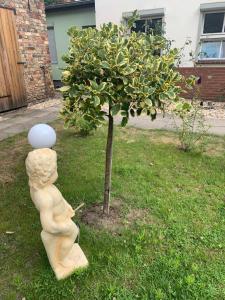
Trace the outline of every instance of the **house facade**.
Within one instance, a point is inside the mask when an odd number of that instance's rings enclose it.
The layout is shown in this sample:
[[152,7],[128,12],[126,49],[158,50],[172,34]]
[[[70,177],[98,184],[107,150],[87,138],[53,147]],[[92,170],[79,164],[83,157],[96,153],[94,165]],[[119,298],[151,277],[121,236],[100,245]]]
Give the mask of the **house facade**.
[[59,1],[55,1],[52,4],[46,5],[46,13],[48,29],[48,34],[53,74],[53,79],[56,87],[60,81],[61,77],[61,73],[64,66],[62,59],[62,55],[68,52],[69,38],[67,34],[68,29],[74,26],[81,28],[91,27],[95,27],[96,22],[95,19],[95,5],[94,0],[63,0]]
[[47,26],[45,14],[44,0],[35,1],[33,0],[26,1],[10,0],[0,0],[0,53],[0,112],[24,106],[29,102],[45,99],[53,95],[54,91],[51,75],[51,64],[48,43]]
[[111,22],[119,24],[124,18],[128,18],[134,10],[138,10],[139,18],[136,23],[136,29],[139,31],[145,31],[147,26],[154,28],[157,24],[163,26],[163,31],[166,37],[171,40],[174,47],[183,48],[180,69],[181,73],[187,76],[193,74],[199,77],[199,86],[202,99],[206,100],[225,101],[225,1],[221,2],[217,0],[122,0],[95,0],[96,20],[97,27],[104,23]]

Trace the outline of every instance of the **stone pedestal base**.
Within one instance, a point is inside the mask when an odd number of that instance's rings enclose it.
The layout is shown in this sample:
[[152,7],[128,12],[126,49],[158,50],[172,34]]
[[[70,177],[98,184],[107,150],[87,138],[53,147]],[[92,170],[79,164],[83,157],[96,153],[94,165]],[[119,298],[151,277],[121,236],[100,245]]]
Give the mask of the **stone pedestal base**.
[[74,273],[76,270],[81,269],[82,269],[88,266],[88,261],[85,255],[80,247],[77,243],[75,243],[69,255],[69,257],[67,257],[65,263],[59,264],[58,265],[55,269],[54,267],[53,270],[58,280],[64,279]]
[[[42,232],[41,237],[42,235],[42,241],[46,250],[50,264],[58,280],[64,279],[68,277],[76,271],[76,270],[86,268],[88,265],[88,261],[85,255],[79,245],[75,242],[72,248],[67,256],[61,261],[57,260],[57,245],[59,241],[51,239],[46,239],[47,234]],[[52,253],[56,253],[53,256]]]

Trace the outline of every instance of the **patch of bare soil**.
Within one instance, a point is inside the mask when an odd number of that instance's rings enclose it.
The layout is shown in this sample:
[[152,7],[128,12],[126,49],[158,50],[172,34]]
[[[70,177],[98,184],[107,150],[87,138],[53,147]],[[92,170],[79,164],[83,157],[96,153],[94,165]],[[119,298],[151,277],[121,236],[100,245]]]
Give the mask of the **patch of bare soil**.
[[212,156],[219,156],[224,155],[225,151],[225,144],[223,143],[218,143],[216,144],[211,144],[206,147],[205,152],[207,155]]
[[102,210],[102,204],[95,204],[89,207],[81,213],[81,220],[86,224],[96,229],[103,229],[112,233],[113,234],[118,234],[123,228],[132,226],[133,224],[141,222],[141,223],[152,224],[158,222],[153,217],[149,216],[149,209],[129,209],[128,212],[124,212],[122,204],[122,201],[118,200],[114,200],[111,207],[109,216],[103,215]]
[[5,184],[10,183],[14,181],[16,175],[15,172],[15,165],[20,159],[24,159],[24,153],[28,153],[29,152],[25,150],[29,147],[27,144],[26,138],[21,138],[13,144],[13,146],[8,147],[5,149],[0,151],[1,162],[0,163],[0,183]]
[[5,169],[5,165],[1,170],[0,177],[0,183],[4,183],[3,184],[14,182],[13,181],[15,177],[11,171],[10,173],[6,167]]
[[[172,144],[177,146],[179,145],[179,141],[177,135],[172,132],[163,132],[159,133],[154,131],[148,130],[144,131],[141,131],[142,136],[143,135],[147,135],[150,142],[158,144]],[[121,132],[119,136],[115,138],[115,140],[122,141],[123,141],[129,144],[129,143],[133,143],[137,141],[137,137],[138,138],[140,133],[140,129],[134,128],[135,127],[130,127],[128,131],[121,130]]]
[[122,225],[122,220],[121,215],[120,204],[114,203],[114,205],[110,207],[110,212],[109,216],[105,216],[102,211],[103,209],[102,204],[95,204],[89,207],[85,210],[83,212],[81,216],[81,220],[86,224],[97,229],[104,229],[110,232],[114,233],[118,232]]
[[176,136],[170,136],[163,135],[159,136],[151,137],[150,140],[155,143],[170,144],[177,145],[175,146],[179,145],[179,141],[178,138],[174,137]]
[[142,209],[136,208],[134,209],[130,209],[128,213],[125,218],[127,224],[140,223],[150,224],[154,224],[158,222],[158,220],[150,214],[148,209]]

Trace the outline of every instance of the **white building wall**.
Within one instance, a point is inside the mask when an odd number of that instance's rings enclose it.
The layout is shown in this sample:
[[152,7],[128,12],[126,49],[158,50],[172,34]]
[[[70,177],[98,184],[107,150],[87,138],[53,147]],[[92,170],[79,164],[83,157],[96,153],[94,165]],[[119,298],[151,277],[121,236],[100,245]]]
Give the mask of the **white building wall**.
[[191,40],[191,45],[185,46],[184,55],[182,62],[182,67],[193,67],[193,62],[189,54],[191,52],[197,53],[201,23],[200,4],[207,3],[215,3],[219,0],[95,0],[96,14],[96,21],[97,27],[104,23],[112,22],[117,24],[121,22],[123,13],[137,10],[164,8],[165,12],[165,19],[164,17],[166,37],[171,40],[174,40],[173,46],[175,47],[182,48],[187,40]]

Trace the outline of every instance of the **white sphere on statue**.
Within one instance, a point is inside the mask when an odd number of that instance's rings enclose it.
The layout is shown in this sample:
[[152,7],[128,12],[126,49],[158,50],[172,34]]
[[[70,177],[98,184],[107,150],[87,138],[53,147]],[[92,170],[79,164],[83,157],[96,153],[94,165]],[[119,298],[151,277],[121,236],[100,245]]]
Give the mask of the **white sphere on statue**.
[[46,124],[37,124],[30,129],[28,135],[28,140],[31,146],[36,149],[41,148],[50,148],[54,146],[56,142],[56,133],[54,129],[50,126]]

